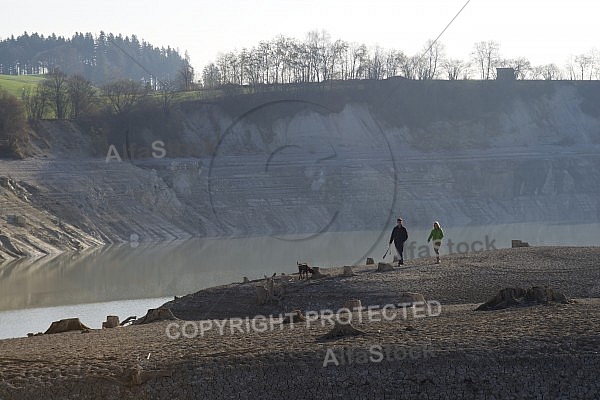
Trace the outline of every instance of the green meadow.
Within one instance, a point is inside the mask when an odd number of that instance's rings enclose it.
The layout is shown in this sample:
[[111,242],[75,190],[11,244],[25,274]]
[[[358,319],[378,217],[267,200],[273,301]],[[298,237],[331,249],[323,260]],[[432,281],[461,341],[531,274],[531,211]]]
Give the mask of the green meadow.
[[18,98],[21,98],[23,89],[33,89],[38,83],[45,78],[41,75],[0,75],[0,90],[4,90]]

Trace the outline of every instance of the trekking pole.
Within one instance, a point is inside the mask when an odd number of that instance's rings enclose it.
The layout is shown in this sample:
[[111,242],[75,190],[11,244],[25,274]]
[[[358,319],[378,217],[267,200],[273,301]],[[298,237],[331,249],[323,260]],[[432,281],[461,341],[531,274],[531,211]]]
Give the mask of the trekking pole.
[[389,244],[388,247],[383,257],[384,260],[387,255],[389,251],[391,246]]

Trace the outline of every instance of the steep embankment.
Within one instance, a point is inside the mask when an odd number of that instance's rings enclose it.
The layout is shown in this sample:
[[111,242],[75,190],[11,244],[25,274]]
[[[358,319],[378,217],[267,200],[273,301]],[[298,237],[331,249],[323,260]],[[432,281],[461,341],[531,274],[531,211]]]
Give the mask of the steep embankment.
[[[111,131],[87,126],[84,135],[75,124],[49,121],[40,124],[37,156],[22,161],[0,161],[0,175],[13,186],[0,185],[1,229],[14,246],[36,255],[31,236],[62,251],[103,242],[178,239],[192,236],[273,235],[297,234],[305,239],[325,230],[360,230],[381,229],[400,212],[411,226],[426,226],[435,218],[450,226],[536,221],[599,221],[600,85],[596,82],[446,82],[389,81],[350,83],[339,89],[233,97],[215,103],[197,102],[184,103],[169,123],[156,123],[158,117],[134,116]],[[16,226],[7,216],[25,214],[24,227]],[[0,255],[9,258],[12,252],[3,245]],[[124,148],[128,142],[132,160],[127,160]],[[58,233],[40,234],[46,228]]]

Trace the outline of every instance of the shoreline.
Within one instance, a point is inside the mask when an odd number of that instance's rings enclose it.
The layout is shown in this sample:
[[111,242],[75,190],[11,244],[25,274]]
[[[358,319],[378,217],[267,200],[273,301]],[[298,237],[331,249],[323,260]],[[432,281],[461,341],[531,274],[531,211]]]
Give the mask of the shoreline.
[[[532,247],[492,251],[472,256],[447,256],[437,268],[427,260],[408,262],[401,271],[375,272],[375,266],[356,266],[354,276],[343,277],[334,269],[326,270],[331,276],[311,281],[291,281],[283,303],[259,305],[254,301],[255,287],[263,282],[236,283],[205,289],[165,304],[181,319],[119,328],[0,340],[0,398],[25,399],[35,395],[50,398],[130,399],[147,398],[278,398],[284,395],[289,399],[334,396],[381,398],[388,396],[437,399],[450,397],[471,399],[548,397],[595,398],[600,390],[595,374],[600,366],[600,285],[600,273],[596,264],[600,248],[586,247]],[[196,315],[213,309],[205,319],[220,320],[276,310],[327,308],[340,309],[349,298],[360,298],[363,306],[384,303],[418,287],[427,300],[438,300],[443,308],[440,315],[422,318],[408,314],[407,318],[375,321],[366,318],[351,324],[365,333],[332,340],[321,339],[332,327],[319,323],[262,331],[233,331],[212,329],[197,337],[168,339],[168,325],[204,320]],[[551,304],[492,311],[473,311],[477,306],[496,294],[491,279],[500,287],[515,281],[525,288],[546,281],[575,301],[566,304]],[[384,349],[395,350],[398,357],[385,355]],[[339,364],[323,362],[334,354]],[[411,352],[419,357],[400,357]],[[381,346],[383,358],[376,356]]]

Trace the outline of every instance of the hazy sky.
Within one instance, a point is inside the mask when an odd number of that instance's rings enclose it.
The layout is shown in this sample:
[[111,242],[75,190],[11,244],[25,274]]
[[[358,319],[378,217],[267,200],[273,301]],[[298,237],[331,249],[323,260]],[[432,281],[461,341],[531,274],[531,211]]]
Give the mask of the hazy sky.
[[[0,27],[0,37],[36,32],[46,35],[53,33],[70,37],[75,32],[91,32],[96,36],[101,30],[126,35],[135,34],[156,46],[171,46],[183,52],[187,50],[198,73],[206,63],[216,60],[217,53],[254,46],[261,40],[270,40],[279,34],[304,39],[308,30],[328,30],[332,38],[402,50],[408,55],[414,55],[422,49],[427,39],[434,39],[465,4],[466,0],[247,0],[193,1],[175,0],[160,2],[130,0],[93,2],[60,0],[30,0],[19,2],[15,1],[3,8]],[[554,62],[562,68],[570,56],[589,52],[593,49],[600,49],[600,32],[597,27],[600,14],[600,2],[596,0],[472,0],[440,39],[450,57],[467,60],[475,42],[493,40],[499,42],[501,54],[504,58],[527,57],[534,66]]]

